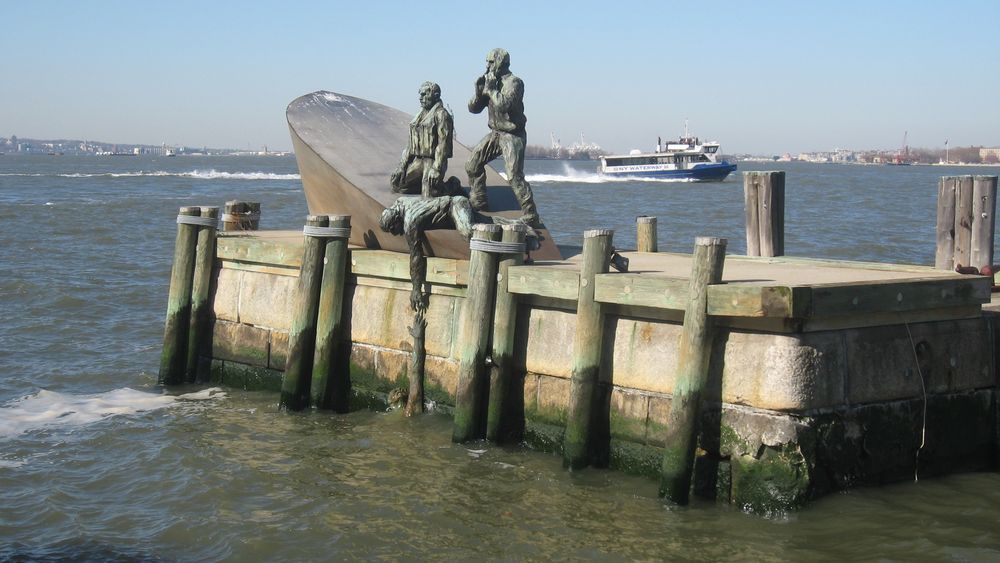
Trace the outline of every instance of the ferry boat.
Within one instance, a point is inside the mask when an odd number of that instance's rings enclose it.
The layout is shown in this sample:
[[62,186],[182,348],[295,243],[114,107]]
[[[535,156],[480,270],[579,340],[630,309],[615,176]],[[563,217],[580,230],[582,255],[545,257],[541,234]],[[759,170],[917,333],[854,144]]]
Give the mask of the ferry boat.
[[662,143],[658,140],[655,152],[649,153],[633,150],[629,155],[613,155],[601,157],[600,173],[609,176],[659,179],[676,179],[696,181],[722,181],[732,172],[736,170],[737,166],[726,161],[717,161],[716,156],[721,144],[717,142],[702,142],[696,137],[689,136],[685,125],[685,134],[675,142]]

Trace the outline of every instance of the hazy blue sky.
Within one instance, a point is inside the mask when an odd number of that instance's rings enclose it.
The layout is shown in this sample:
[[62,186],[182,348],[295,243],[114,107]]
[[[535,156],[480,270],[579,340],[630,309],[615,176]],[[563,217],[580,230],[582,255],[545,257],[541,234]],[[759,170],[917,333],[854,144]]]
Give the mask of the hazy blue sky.
[[582,134],[612,151],[652,147],[657,136],[675,137],[689,118],[693,134],[721,141],[725,152],[775,153],[850,148],[897,148],[908,130],[910,146],[1000,145],[1000,1],[900,2],[548,2],[507,2],[510,10],[486,9],[478,2],[146,2],[36,2],[0,0],[0,136],[86,138],[105,141],[286,149],[291,148],[283,113],[289,101],[320,88],[363,97],[413,113],[418,109],[416,89],[423,80],[437,81],[455,114],[459,140],[473,144],[486,131],[485,116],[468,114],[465,107],[488,50],[499,45],[511,51],[512,71],[525,80],[529,143],[547,145],[552,131],[567,145]]

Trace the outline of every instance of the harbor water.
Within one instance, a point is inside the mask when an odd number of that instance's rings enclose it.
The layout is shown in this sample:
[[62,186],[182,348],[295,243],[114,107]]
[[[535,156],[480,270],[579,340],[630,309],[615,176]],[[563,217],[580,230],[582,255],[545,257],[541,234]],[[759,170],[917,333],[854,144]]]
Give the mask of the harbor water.
[[[1000,560],[1000,474],[965,474],[837,493],[792,514],[753,515],[703,500],[683,509],[663,504],[654,481],[603,470],[563,471],[560,458],[519,447],[451,444],[450,418],[435,413],[408,419],[399,412],[289,413],[278,410],[278,394],[192,386],[168,391],[156,386],[177,208],[186,205],[220,205],[232,199],[262,202],[261,229],[300,229],[307,210],[293,157],[90,157],[0,156],[0,560],[135,561],[408,559],[791,560]],[[741,163],[739,170],[786,170],[786,253],[795,256],[932,265],[938,177],[956,174],[997,174],[998,168]],[[657,215],[661,251],[689,252],[697,235],[727,237],[731,254],[744,254],[743,193],[739,171],[723,183],[705,184],[601,179],[593,162],[529,161],[525,167],[543,218],[559,245],[578,245],[586,228],[613,228],[617,247],[633,248],[636,215]]]

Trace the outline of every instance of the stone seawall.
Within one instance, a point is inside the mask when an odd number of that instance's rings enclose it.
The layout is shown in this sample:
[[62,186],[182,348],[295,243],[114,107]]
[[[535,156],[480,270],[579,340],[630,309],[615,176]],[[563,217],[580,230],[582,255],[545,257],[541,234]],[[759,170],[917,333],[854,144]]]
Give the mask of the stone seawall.
[[[699,494],[751,510],[780,510],[799,506],[826,492],[851,486],[912,478],[919,465],[919,475],[992,467],[996,428],[993,318],[976,315],[955,319],[910,322],[900,314],[895,324],[794,332],[772,332],[773,323],[755,331],[751,322],[724,322],[715,340],[694,487]],[[248,250],[236,238],[221,237],[213,291],[213,379],[235,387],[279,390],[285,360],[298,267],[293,252]],[[604,405],[612,445],[608,460],[613,467],[657,476],[674,380],[681,319],[676,315],[623,306],[611,308],[606,318],[601,384],[611,387],[609,404]],[[352,379],[355,390],[378,394],[406,386],[411,340],[406,327],[411,316],[405,266],[362,267],[384,251],[354,250],[345,303],[345,332],[350,334]],[[515,358],[529,442],[543,449],[559,450],[568,401],[575,316],[575,301],[524,295],[518,309]],[[461,262],[431,259],[427,269],[432,286],[426,333],[426,397],[446,410],[454,401],[458,370],[456,333],[465,290]],[[925,425],[927,442],[918,454]]]

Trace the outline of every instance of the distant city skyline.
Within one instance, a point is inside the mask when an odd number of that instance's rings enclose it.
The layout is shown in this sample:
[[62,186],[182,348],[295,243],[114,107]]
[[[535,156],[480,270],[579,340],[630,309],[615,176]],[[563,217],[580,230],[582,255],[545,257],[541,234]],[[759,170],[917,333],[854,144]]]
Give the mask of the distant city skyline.
[[510,2],[511,15],[501,16],[458,1],[419,5],[378,2],[342,5],[314,2],[251,4],[174,2],[168,3],[5,3],[5,31],[0,36],[0,137],[95,139],[107,142],[283,151],[291,148],[283,113],[288,103],[304,93],[325,89],[365,98],[412,113],[418,109],[417,88],[424,80],[436,80],[454,114],[458,139],[470,145],[487,130],[484,115],[470,115],[465,106],[489,49],[501,45],[511,52],[511,70],[525,81],[529,144],[548,146],[551,132],[567,146],[581,137],[614,152],[652,148],[658,137],[676,138],[689,120],[691,134],[720,141],[726,153],[781,154],[848,148],[899,148],[906,132],[909,146],[932,148],[1000,145],[1000,55],[989,23],[1000,21],[1000,2],[961,1],[946,4],[842,2],[818,5],[797,2],[631,3],[626,6],[580,1],[570,4]]

